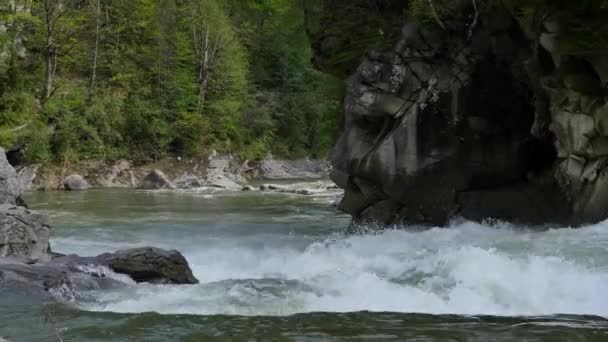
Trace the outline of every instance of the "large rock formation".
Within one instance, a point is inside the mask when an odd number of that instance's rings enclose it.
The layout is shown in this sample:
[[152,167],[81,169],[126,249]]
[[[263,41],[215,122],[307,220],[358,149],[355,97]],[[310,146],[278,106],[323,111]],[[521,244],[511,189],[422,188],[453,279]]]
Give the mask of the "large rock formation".
[[347,81],[347,93],[344,104],[344,128],[335,150],[333,180],[347,191],[339,207],[358,221],[379,221],[383,223],[416,223],[442,225],[455,215],[477,220],[492,218],[535,224],[555,222],[577,224],[597,221],[608,217],[608,93],[606,88],[608,75],[605,50],[574,54],[563,51],[557,42],[559,23],[547,20],[535,31],[505,8],[493,7],[474,14],[471,7],[462,18],[445,18],[442,25],[407,23],[403,26],[400,38],[391,49],[381,52],[369,52],[356,71]]
[[[170,284],[194,284],[198,282],[183,255],[177,251],[168,251],[152,247],[146,247],[120,251],[113,253],[105,253],[96,257],[80,257],[75,255],[65,256],[51,252],[49,241],[51,229],[46,215],[27,209],[21,198],[22,186],[17,174],[6,158],[4,151],[0,147],[0,288],[10,287],[24,289],[28,291],[50,293],[57,297],[73,298],[78,289],[78,283],[98,283],[103,276],[99,270],[104,269],[131,277],[136,282],[144,282]],[[80,178],[76,182],[66,181],[66,188],[77,189]],[[155,183],[160,182],[155,178]]]

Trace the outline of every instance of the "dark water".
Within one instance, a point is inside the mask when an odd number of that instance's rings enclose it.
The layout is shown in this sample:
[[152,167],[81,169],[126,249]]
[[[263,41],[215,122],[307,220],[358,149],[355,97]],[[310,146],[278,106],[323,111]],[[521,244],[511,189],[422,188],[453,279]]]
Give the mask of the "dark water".
[[538,233],[507,225],[486,226],[462,221],[450,228],[417,232],[390,230],[381,233],[347,236],[343,233],[349,219],[329,206],[335,194],[320,192],[315,196],[250,193],[160,193],[111,190],[80,193],[35,193],[26,198],[34,208],[50,212],[54,225],[52,246],[56,251],[92,255],[120,248],[149,245],[178,249],[184,253],[202,284],[190,286],[135,285],[126,280],[124,286],[109,290],[91,290],[81,296],[87,300],[63,303],[45,301],[20,293],[0,293],[0,336],[16,341],[348,341],[608,341],[608,294],[608,228],[605,223],[577,230],[559,229]]

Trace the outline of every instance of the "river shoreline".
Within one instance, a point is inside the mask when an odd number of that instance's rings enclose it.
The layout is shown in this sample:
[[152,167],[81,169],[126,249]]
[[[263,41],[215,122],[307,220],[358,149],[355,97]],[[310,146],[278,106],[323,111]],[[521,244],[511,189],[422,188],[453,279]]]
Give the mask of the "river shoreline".
[[149,163],[141,164],[134,164],[131,160],[123,159],[112,161],[86,160],[69,166],[47,165],[22,165],[15,167],[23,190],[27,191],[46,190],[68,190],[65,184],[68,177],[75,175],[79,176],[87,184],[87,188],[144,188],[144,179],[152,172],[159,171],[171,183],[171,187],[182,189],[196,188],[208,185],[212,187],[245,190],[249,189],[250,183],[295,181],[300,180],[319,180],[328,178],[331,167],[327,160],[298,159],[290,160],[270,158],[262,160],[240,160],[230,155],[211,155],[206,157],[196,158],[172,157]]

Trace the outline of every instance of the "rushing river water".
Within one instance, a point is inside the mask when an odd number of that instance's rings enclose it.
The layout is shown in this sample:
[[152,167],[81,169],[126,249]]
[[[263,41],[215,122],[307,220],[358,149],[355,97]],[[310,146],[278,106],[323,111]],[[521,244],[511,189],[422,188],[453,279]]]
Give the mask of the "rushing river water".
[[33,208],[49,212],[53,223],[53,250],[89,256],[122,248],[150,245],[183,251],[201,284],[189,286],[124,285],[110,290],[90,290],[74,303],[47,303],[15,293],[0,293],[0,335],[15,341],[108,341],[338,341],[343,340],[454,341],[608,341],[608,277],[608,222],[580,229],[558,229],[536,232],[505,224],[485,225],[466,222],[454,223],[450,229],[396,230],[348,236],[344,232],[349,220],[330,205],[336,194],[308,196],[268,193],[151,192],[120,190],[102,190],[79,193],[31,193],[26,198]]

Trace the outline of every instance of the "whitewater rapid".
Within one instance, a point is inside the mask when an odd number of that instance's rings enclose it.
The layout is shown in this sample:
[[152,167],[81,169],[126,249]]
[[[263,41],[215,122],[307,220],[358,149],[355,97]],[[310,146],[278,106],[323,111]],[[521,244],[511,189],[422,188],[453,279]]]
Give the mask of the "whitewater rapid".
[[[295,244],[241,244],[232,238],[192,250],[185,246],[185,254],[201,284],[192,286],[128,286],[112,291],[100,291],[96,295],[97,302],[82,304],[86,310],[128,313],[152,311],[169,314],[287,315],[306,312],[342,312],[365,311],[476,315],[533,316],[557,314],[587,314],[608,316],[608,297],[603,294],[608,283],[607,226],[603,224],[576,230],[565,229],[542,232],[519,232],[509,225],[487,226],[468,222],[455,225],[448,229],[435,229],[418,232],[391,230],[379,233],[346,237],[337,236],[311,243],[305,247]],[[264,235],[260,238],[272,239],[272,235]]]

